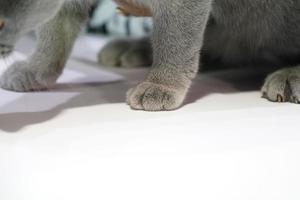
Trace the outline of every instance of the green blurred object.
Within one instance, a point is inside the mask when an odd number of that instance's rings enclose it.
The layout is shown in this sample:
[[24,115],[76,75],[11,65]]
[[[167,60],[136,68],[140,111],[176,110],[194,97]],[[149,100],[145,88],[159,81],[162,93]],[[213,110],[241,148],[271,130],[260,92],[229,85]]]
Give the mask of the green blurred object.
[[88,27],[88,31],[94,33],[106,34],[112,36],[143,36],[148,33],[152,31],[152,22],[151,18],[147,18],[127,17],[121,15],[117,13],[116,7],[117,7],[115,3],[111,0],[97,0],[99,1],[92,13],[92,16]]

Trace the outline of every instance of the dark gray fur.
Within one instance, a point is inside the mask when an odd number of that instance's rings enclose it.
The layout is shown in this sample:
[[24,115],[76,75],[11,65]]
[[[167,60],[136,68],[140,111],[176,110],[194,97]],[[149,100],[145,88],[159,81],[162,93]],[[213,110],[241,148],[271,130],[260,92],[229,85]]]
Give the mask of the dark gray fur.
[[[281,66],[283,69],[272,74],[267,78],[262,90],[266,98],[273,101],[287,101],[299,103],[300,97],[300,67],[297,63],[300,59],[300,0],[144,0],[126,0],[133,2],[137,2],[149,8],[153,12],[154,28],[150,43],[148,39],[136,40],[132,42],[121,40],[107,45],[99,55],[100,62],[104,64],[125,66],[147,65],[152,62],[152,67],[145,81],[130,90],[127,95],[127,101],[132,108],[153,111],[176,109],[181,105],[199,68],[199,59],[216,60],[225,65],[248,65],[255,64],[263,66]],[[0,43],[6,46],[13,46],[14,42],[27,30],[36,28],[36,25],[41,25],[38,51],[26,62],[17,64],[9,69],[1,78],[0,84],[2,88],[18,91],[26,91],[46,88],[53,84],[61,72],[78,31],[79,24],[83,21],[87,13],[88,3],[83,0],[43,0],[16,0],[8,3],[4,0],[0,0],[0,17],[8,15],[7,10],[12,10],[18,17],[6,17],[16,23],[12,29],[0,32]],[[33,23],[25,27],[25,20]],[[200,58],[200,50],[204,57]],[[39,9],[44,6],[48,9]],[[17,2],[14,6],[12,2]]]

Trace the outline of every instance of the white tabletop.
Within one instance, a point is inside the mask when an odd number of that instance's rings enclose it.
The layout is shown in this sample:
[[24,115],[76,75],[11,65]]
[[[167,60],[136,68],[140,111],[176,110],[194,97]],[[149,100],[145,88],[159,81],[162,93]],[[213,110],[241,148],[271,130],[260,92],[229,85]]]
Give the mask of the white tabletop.
[[[262,81],[260,73],[255,70],[236,70],[206,73],[197,77],[184,106],[176,111],[155,113],[130,110],[125,101],[126,90],[143,79],[148,69],[115,69],[97,66],[95,59],[98,48],[103,45],[103,40],[98,38],[83,36],[78,41],[72,56],[63,75],[55,88],[47,92],[29,93],[17,93],[0,90],[0,200],[80,200],[84,199],[95,200],[118,200],[122,199],[141,200],[187,200],[255,200],[300,200],[300,174],[300,106],[292,104],[275,104],[260,98],[258,83]],[[7,66],[2,63],[1,68]]]

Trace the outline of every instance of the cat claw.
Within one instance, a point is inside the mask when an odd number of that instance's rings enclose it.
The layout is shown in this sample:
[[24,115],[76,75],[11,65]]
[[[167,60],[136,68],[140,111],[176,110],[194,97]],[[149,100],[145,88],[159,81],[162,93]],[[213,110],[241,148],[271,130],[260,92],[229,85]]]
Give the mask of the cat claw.
[[284,102],[284,98],[279,94],[277,96],[277,102],[281,103]]

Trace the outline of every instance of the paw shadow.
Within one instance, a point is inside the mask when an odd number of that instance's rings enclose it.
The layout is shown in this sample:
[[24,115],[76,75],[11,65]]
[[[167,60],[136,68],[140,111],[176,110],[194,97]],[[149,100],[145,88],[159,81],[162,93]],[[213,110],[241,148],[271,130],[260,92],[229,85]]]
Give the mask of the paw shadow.
[[[40,124],[50,120],[58,116],[64,111],[68,109],[93,106],[95,105],[121,103],[125,103],[125,98],[127,90],[133,86],[138,82],[142,81],[148,70],[121,70],[125,80],[109,82],[105,82],[89,81],[89,78],[74,81],[71,83],[58,83],[52,90],[43,92],[31,93],[25,93],[19,98],[1,107],[0,122],[0,130],[9,133],[17,133],[28,126]],[[218,72],[208,73],[197,77],[183,106],[191,104],[208,95],[214,93],[234,93],[246,91],[255,91],[259,90],[260,86],[263,82],[266,73],[256,72],[250,73],[246,71],[239,73],[228,71],[226,72]],[[26,110],[21,112],[16,112],[13,110]],[[14,108],[21,105],[22,109]]]
[[[132,86],[125,82],[102,83],[90,82],[92,83],[77,84],[79,83],[69,84],[59,84],[53,89],[49,91],[53,95],[45,95],[44,99],[42,95],[49,92],[40,92],[35,94],[35,96],[38,96],[40,101],[44,101],[45,104],[51,104],[47,98],[59,98],[58,96],[61,94],[66,97],[61,99],[54,107],[50,106],[50,108],[46,110],[41,111],[15,112],[11,112],[0,114],[0,130],[11,133],[16,133],[22,129],[30,125],[39,124],[51,120],[57,116],[65,110],[74,108],[87,107],[97,105],[105,104],[124,103],[126,91]],[[28,110],[32,108],[37,111],[38,107],[43,107],[43,103],[39,102],[36,106],[34,101],[30,103],[32,93],[28,93],[15,100],[4,106],[6,109],[4,110],[10,110],[9,108],[18,105],[22,105],[22,103],[30,104]]]
[[261,88],[267,75],[277,69],[272,68],[267,68],[262,69],[254,68],[242,68],[244,69],[239,69],[217,70],[209,72],[206,72],[204,76],[198,76],[195,80],[191,88],[183,105],[191,104],[201,99],[210,94],[217,93],[225,94],[234,93],[247,92],[256,91],[260,91]]
[[[58,116],[64,111],[68,109],[93,106],[95,105],[121,103],[125,103],[126,91],[135,84],[134,80],[145,76],[145,71],[138,70],[138,71],[124,76],[116,71],[113,73],[93,67],[83,67],[74,65],[71,70],[68,68],[62,77],[63,81],[58,82],[55,87],[48,91],[25,93],[21,93],[7,92],[11,95],[16,98],[8,103],[0,107],[0,132],[17,133],[22,129],[28,126],[39,124],[50,120]],[[70,80],[67,79],[74,76],[77,77]],[[6,91],[3,96],[0,94],[1,96],[5,98]],[[81,77],[78,78],[78,73]]]

